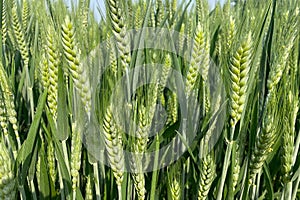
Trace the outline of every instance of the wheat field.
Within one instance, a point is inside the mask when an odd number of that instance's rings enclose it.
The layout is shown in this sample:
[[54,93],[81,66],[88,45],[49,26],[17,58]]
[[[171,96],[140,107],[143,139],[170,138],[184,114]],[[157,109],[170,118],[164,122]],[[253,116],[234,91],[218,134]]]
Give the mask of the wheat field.
[[[211,10],[207,0],[178,1],[174,0],[104,0],[105,10],[90,10],[90,0],[71,1],[69,6],[62,0],[0,0],[1,15],[0,64],[0,199],[116,199],[123,200],[190,199],[295,200],[300,199],[300,140],[299,101],[300,73],[299,0],[226,0],[223,6],[219,1]],[[99,12],[100,19],[96,19],[94,12]]]

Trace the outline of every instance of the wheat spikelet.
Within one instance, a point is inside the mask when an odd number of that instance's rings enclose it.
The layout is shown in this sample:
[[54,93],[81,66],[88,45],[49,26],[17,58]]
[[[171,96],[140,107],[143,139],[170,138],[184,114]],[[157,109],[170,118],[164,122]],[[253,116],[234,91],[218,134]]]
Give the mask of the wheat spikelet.
[[25,0],[23,1],[22,14],[22,22],[23,30],[25,31],[27,30],[29,15],[30,12],[27,0]]
[[47,148],[47,161],[49,172],[50,177],[53,183],[55,184],[56,180],[56,171],[55,156],[53,142],[51,141],[50,140]]
[[293,92],[289,91],[287,101],[286,108],[287,106],[286,117],[284,120],[284,126],[282,138],[283,143],[282,148],[282,161],[283,181],[284,183],[288,183],[291,179],[291,175],[293,163],[294,143],[295,135],[295,129],[296,125],[297,115],[299,109],[298,100],[292,93]]
[[25,69],[28,68],[29,60],[29,50],[27,45],[25,41],[25,37],[23,32],[20,26],[20,23],[18,18],[17,11],[16,7],[14,6],[12,10],[12,24],[14,33],[16,37],[18,46],[20,50],[22,58],[24,62],[24,67]]
[[150,129],[151,124],[151,120],[147,119],[146,107],[142,105],[140,105],[138,112],[139,119],[138,126],[136,133],[137,142],[136,143],[135,147],[135,151],[141,153],[145,152],[148,138],[148,133]]
[[[44,66],[45,69],[48,65],[48,76],[49,80],[48,89],[48,94],[47,99],[49,108],[55,122],[56,122],[57,114],[57,105],[58,99],[57,101],[58,95],[58,72],[59,56],[57,51],[56,38],[54,35],[54,31],[49,27],[48,30],[46,38],[47,38],[47,43],[46,47],[47,59],[48,61],[47,66]],[[46,72],[44,72],[45,74],[46,76]]]
[[294,42],[298,33],[298,28],[297,30],[298,22],[298,18],[293,16],[299,16],[299,10],[297,6],[293,14],[292,12],[290,17],[288,13],[282,17],[284,17],[282,24],[284,33],[280,34],[278,38],[279,42],[279,47],[277,47],[278,52],[276,52],[280,55],[275,55],[275,57],[272,64],[267,82],[268,93],[268,98],[272,98],[269,96],[273,95],[276,85],[278,84],[282,77],[283,73],[286,68],[286,64],[294,44]]
[[179,33],[178,48],[179,55],[183,55],[184,53],[185,36],[185,33],[186,27],[184,23],[182,23]]
[[276,129],[275,130],[276,124],[275,120],[274,122],[274,117],[271,113],[267,113],[266,117],[264,119],[263,124],[263,128],[256,138],[255,142],[255,146],[251,156],[250,165],[249,164],[250,172],[249,179],[250,183],[253,183],[255,176],[261,169],[267,157],[272,150],[272,147],[274,142],[276,138],[276,133],[275,135]]
[[80,16],[82,24],[82,26],[85,30],[88,26],[88,4],[87,6],[88,2],[85,0],[80,0],[79,4],[80,10]]
[[267,87],[269,91],[268,93],[269,97],[273,93],[276,86],[279,82],[281,79],[286,66],[286,64],[285,64],[287,61],[290,53],[293,46],[294,37],[292,37],[287,45],[283,45],[279,51],[283,53],[274,61],[273,67],[270,72],[267,82]]
[[227,39],[224,41],[227,41],[226,46],[227,48],[226,49],[230,50],[233,42],[236,35],[236,33],[235,20],[232,15],[230,15],[229,22],[229,26],[228,30]]
[[172,124],[176,123],[178,114],[178,104],[177,97],[176,93],[170,92],[168,93],[170,93],[169,98],[167,102],[167,123],[168,125],[172,125]]
[[182,166],[180,161],[177,161],[171,168],[170,166],[170,171],[168,171],[168,176],[169,188],[171,196],[171,197],[173,200],[177,200],[181,199],[182,192],[181,181],[181,176],[182,170],[181,168]]
[[135,188],[138,196],[138,200],[144,200],[145,198],[146,193],[145,184],[145,178],[143,173],[133,173],[132,175],[134,182]]
[[208,40],[206,39],[206,35],[204,32],[203,28],[200,23],[198,23],[196,29],[193,42],[192,52],[190,65],[187,72],[186,90],[187,96],[190,96],[195,86],[196,81],[198,76],[198,73],[201,72],[202,77],[205,82],[206,80],[208,75],[209,65],[209,59]]
[[112,26],[112,30],[117,43],[117,47],[119,55],[121,58],[122,70],[125,71],[127,67],[128,68],[131,58],[130,59],[129,45],[129,41],[128,37],[126,33],[126,28],[123,20],[124,20],[122,15],[120,6],[119,5],[120,2],[115,0],[107,0],[107,3],[109,7],[109,13],[111,20]]
[[76,189],[78,181],[79,175],[79,171],[81,164],[81,151],[82,147],[81,138],[81,131],[76,122],[72,124],[72,129],[71,148],[71,153],[72,151],[71,158],[71,164],[70,164],[72,180],[72,187],[74,195],[76,194]]
[[159,84],[158,89],[158,95],[160,98],[163,106],[164,104],[165,106],[165,100],[163,92],[164,92],[164,89],[166,86],[171,69],[172,64],[172,60],[170,54],[167,54],[165,57],[164,64],[162,68],[162,70],[160,74]]
[[172,183],[171,184],[171,191],[172,199],[175,200],[179,200],[181,195],[181,188],[179,183],[176,178],[174,178]]
[[48,64],[45,53],[44,54],[43,52],[42,57],[39,64],[39,71],[41,75],[41,84],[44,89],[48,89],[50,83],[49,82],[49,75]]
[[16,197],[16,185],[15,178],[13,172],[13,164],[6,147],[3,142],[2,140],[0,143],[0,199],[15,199]]
[[111,70],[114,76],[117,77],[117,57],[114,46],[112,45],[110,35],[108,31],[107,36],[107,50],[109,53],[109,61],[111,68]]
[[155,11],[152,6],[150,13],[150,19],[148,23],[149,23],[149,27],[155,27],[156,26]]
[[212,183],[216,175],[216,169],[215,162],[211,154],[207,154],[204,158],[201,163],[201,168],[200,166],[201,171],[200,172],[199,183],[198,196],[198,200],[206,199]]
[[90,116],[91,106],[91,92],[89,80],[87,75],[88,73],[86,69],[87,68],[84,68],[80,62],[80,52],[77,48],[75,39],[75,35],[73,25],[68,16],[65,18],[65,22],[62,26],[62,40],[64,52],[66,58],[69,65],[68,71],[69,69],[69,71],[75,86],[79,93],[81,98],[81,100],[85,105],[85,110],[89,117]]
[[236,151],[232,150],[235,152],[235,159],[233,161],[232,183],[233,190],[234,192],[238,183],[238,180],[240,172],[240,151],[239,144],[236,143],[235,150]]
[[2,43],[5,45],[7,37],[8,32],[7,23],[7,7],[6,0],[3,0],[2,5],[2,22],[1,20],[2,26]]
[[92,184],[91,175],[88,175],[86,184],[85,193],[85,200],[93,200],[93,188]]
[[121,137],[120,132],[117,127],[116,124],[115,120],[113,119],[111,106],[109,106],[106,111],[103,122],[103,132],[105,139],[105,143],[107,155],[109,159],[111,169],[112,169],[117,185],[120,186],[123,180],[124,163],[123,150]]
[[142,27],[142,12],[141,8],[142,10],[141,6],[138,6],[138,7],[135,13],[135,19],[134,24],[136,29],[138,29]]
[[19,150],[21,146],[20,139],[18,131],[17,118],[17,114],[15,109],[14,98],[11,88],[10,89],[8,78],[4,69],[2,63],[0,63],[0,83],[3,97],[6,110],[8,119],[11,124],[14,131],[18,146],[18,148]]
[[172,61],[170,54],[167,54],[165,57],[165,59],[164,64],[162,68],[159,82],[158,95],[162,94],[165,87],[166,86],[169,75],[171,69]]
[[157,27],[161,26],[161,24],[164,18],[164,6],[162,0],[156,0],[156,24],[155,22],[156,26]]
[[244,108],[245,101],[248,83],[249,74],[251,57],[251,50],[252,46],[251,33],[249,33],[247,39],[238,49],[233,56],[231,60],[230,67],[229,66],[231,84],[230,97],[230,114],[231,118],[230,122],[231,126],[235,126],[235,124],[239,121]]
[[8,126],[6,112],[6,110],[3,97],[2,96],[1,94],[0,99],[0,123],[4,136],[7,137],[8,133],[8,128],[7,130]]

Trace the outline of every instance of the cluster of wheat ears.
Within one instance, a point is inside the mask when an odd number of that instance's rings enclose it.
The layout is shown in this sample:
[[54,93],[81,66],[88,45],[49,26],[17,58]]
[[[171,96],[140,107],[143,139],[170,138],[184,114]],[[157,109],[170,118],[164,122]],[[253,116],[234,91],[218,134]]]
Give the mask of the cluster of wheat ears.
[[[101,19],[95,19],[94,14],[89,8],[90,0],[72,1],[68,7],[63,0],[0,0],[1,23],[0,54],[0,199],[175,199],[276,199],[293,200],[300,199],[300,157],[299,150],[300,142],[299,99],[300,73],[299,0],[227,0],[224,5],[217,3],[215,8],[210,9],[207,0],[182,1],[170,0],[140,0],[134,1],[104,0],[105,11],[98,9]],[[171,151],[185,149],[181,156],[169,161],[164,154],[155,153],[169,144],[171,148],[165,150],[166,155],[176,156]],[[138,33],[147,28],[157,36],[148,42]],[[174,79],[176,72],[184,80],[182,86]],[[168,43],[172,50],[158,48],[161,43]],[[215,80],[218,73],[222,83],[217,87]],[[164,39],[160,30],[171,31]],[[154,158],[145,156],[154,151]],[[220,134],[215,137],[217,128]]]

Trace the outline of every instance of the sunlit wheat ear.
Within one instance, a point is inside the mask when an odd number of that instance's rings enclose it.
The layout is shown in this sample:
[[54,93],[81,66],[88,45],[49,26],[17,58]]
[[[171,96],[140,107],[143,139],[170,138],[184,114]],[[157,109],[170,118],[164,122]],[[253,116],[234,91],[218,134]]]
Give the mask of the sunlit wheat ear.
[[14,96],[10,87],[9,81],[5,71],[3,67],[2,63],[0,63],[0,84],[4,101],[5,109],[6,107],[7,117],[8,119],[11,124],[14,131],[15,135],[17,141],[18,149],[20,149],[21,145],[18,128],[17,121],[17,113],[15,109],[14,98]]
[[81,151],[82,147],[81,136],[81,130],[76,123],[73,123],[72,126],[72,130],[71,149],[71,163],[70,165],[71,169],[72,185],[73,193],[76,194],[76,191],[77,185],[79,181],[79,172],[81,165]]
[[211,187],[211,185],[213,181],[216,176],[216,165],[214,159],[211,154],[212,153],[208,153],[203,159],[201,163],[200,170],[199,184],[198,195],[198,200],[207,199],[207,196]]
[[0,143],[0,199],[16,199],[16,183],[14,175],[12,159],[10,157],[7,149],[2,140]]
[[23,1],[22,14],[22,26],[24,31],[26,32],[27,30],[28,22],[30,14],[29,15],[30,11],[29,6],[27,0],[25,0]]
[[107,0],[107,2],[109,9],[109,13],[111,20],[112,26],[112,30],[117,43],[117,47],[119,55],[121,59],[121,66],[123,71],[129,67],[130,62],[131,58],[130,53],[129,39],[127,34],[126,31],[126,27],[125,25],[122,11],[119,5],[120,3],[119,1],[115,0]]
[[58,89],[58,71],[59,57],[58,50],[56,42],[57,41],[53,31],[49,26],[48,30],[46,38],[47,38],[46,52],[47,56],[48,64],[47,62],[48,68],[48,79],[49,77],[48,94],[47,99],[49,108],[55,122],[56,122],[57,115]]
[[247,95],[247,91],[249,75],[250,66],[252,49],[252,44],[251,33],[249,33],[247,38],[234,54],[231,59],[229,68],[230,76],[230,114],[231,118],[230,122],[231,126],[235,126],[235,125],[240,119],[242,113],[244,109],[245,100]]
[[[263,127],[262,129],[256,137],[254,150],[252,152],[249,168],[250,168],[250,172],[249,179],[250,183],[254,183],[253,182],[257,173],[259,173],[268,155],[273,151],[272,147],[275,141],[276,137],[276,122],[274,121],[274,117],[272,113],[268,112],[267,113],[263,121]],[[268,109],[272,109],[274,108],[270,108]]]
[[49,141],[47,148],[47,160],[49,172],[50,177],[53,183],[55,184],[56,180],[57,171],[56,170],[55,155],[53,142],[51,141]]
[[77,47],[77,44],[75,39],[75,35],[74,31],[73,24],[70,20],[71,19],[67,16],[63,25],[62,26],[62,32],[61,30],[62,37],[62,41],[64,52],[64,54],[68,63],[68,70],[74,83],[75,87],[79,93],[82,102],[85,106],[85,110],[88,115],[89,116],[90,116],[91,108],[91,89],[88,76],[87,67],[84,67],[80,61],[80,51]]
[[106,111],[103,121],[103,132],[105,139],[105,145],[107,154],[110,164],[110,166],[112,170],[118,186],[121,186],[121,184],[123,180],[124,162],[123,147],[122,140],[122,136],[112,115],[112,110],[111,106],[109,106]]
[[6,0],[3,0],[2,5],[2,22],[1,20],[2,26],[2,30],[1,28],[2,36],[2,43],[5,44],[7,39],[8,30],[7,25],[7,7]]
[[229,19],[229,27],[227,28],[228,32],[227,30],[228,33],[227,38],[225,41],[227,41],[226,46],[228,50],[230,50],[232,46],[232,44],[236,35],[236,29],[235,20],[233,16],[231,15]]
[[29,50],[27,45],[25,41],[25,37],[23,32],[21,28],[20,22],[17,14],[17,10],[16,7],[13,7],[12,12],[12,25],[15,36],[17,41],[18,47],[21,53],[22,58],[24,61],[24,68],[27,68],[29,63]]

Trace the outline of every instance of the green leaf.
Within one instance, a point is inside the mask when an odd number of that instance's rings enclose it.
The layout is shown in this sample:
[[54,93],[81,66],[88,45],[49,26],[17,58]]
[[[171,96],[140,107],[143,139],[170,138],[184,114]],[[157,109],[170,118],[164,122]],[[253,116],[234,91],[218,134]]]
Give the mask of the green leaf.
[[[40,121],[46,101],[47,94],[47,90],[45,90],[43,94],[40,96],[37,107],[35,116],[33,121],[30,127],[29,132],[27,138],[21,147],[21,148],[17,156],[16,162],[20,164],[21,163],[23,164],[22,169],[22,174],[26,176],[29,169],[30,165],[29,167],[28,159],[30,160],[32,153],[34,149],[34,146],[36,139],[37,132],[39,127]],[[21,178],[23,182],[25,181],[25,177],[21,177]]]
[[40,199],[49,199],[50,197],[50,185],[48,171],[46,166],[45,157],[45,151],[43,147],[42,147],[40,151],[40,179],[39,183],[40,191]]

